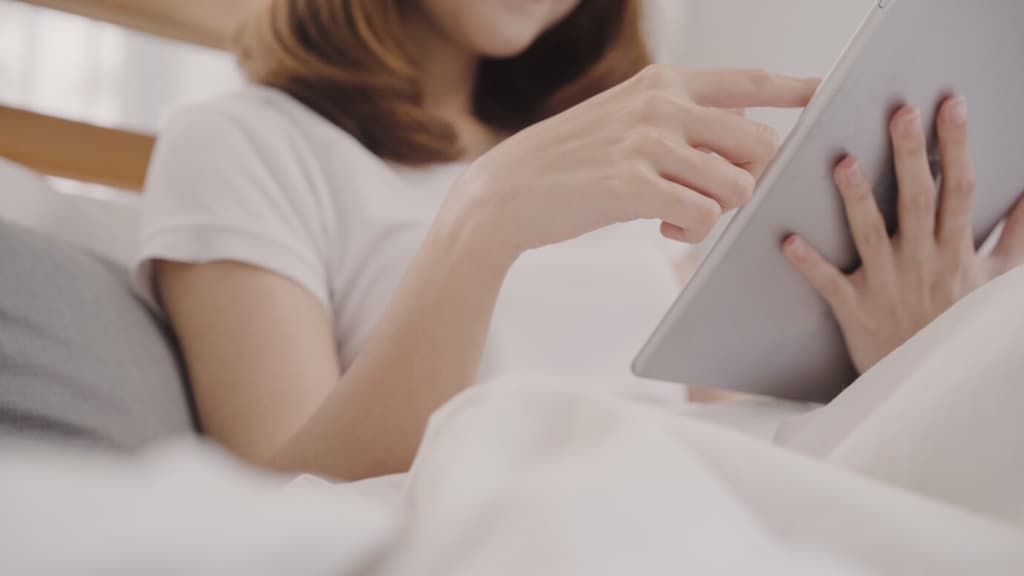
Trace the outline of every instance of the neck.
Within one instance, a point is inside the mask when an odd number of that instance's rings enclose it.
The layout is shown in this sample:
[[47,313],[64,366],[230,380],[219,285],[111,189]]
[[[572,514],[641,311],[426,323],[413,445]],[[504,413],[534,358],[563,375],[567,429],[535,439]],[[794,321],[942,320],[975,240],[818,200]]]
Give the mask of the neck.
[[477,55],[453,42],[433,26],[424,14],[410,14],[405,24],[405,31],[411,47],[415,52],[420,68],[424,107],[432,114],[450,123],[455,130],[467,157],[472,158],[481,154],[496,143],[497,137],[474,116],[473,105],[477,68],[480,59]]
[[444,116],[454,114],[463,117],[472,115],[472,104],[478,59],[477,55],[451,41],[433,26],[426,15],[417,13],[408,15],[404,28],[410,44],[416,55],[421,70],[424,105],[433,113]]

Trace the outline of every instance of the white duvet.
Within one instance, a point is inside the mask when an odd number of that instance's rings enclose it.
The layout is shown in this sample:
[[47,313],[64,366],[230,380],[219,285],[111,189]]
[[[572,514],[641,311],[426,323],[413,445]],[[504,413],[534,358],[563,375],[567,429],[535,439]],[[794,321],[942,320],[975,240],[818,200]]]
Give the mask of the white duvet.
[[872,371],[833,404],[786,422],[772,444],[715,424],[533,376],[510,377],[464,394],[436,414],[413,471],[406,476],[338,486],[309,477],[293,481],[256,474],[210,449],[192,445],[170,446],[133,461],[115,461],[9,447],[0,452],[0,566],[2,574],[283,574],[292,575],[487,574],[1024,574],[1024,417],[1024,272],[1022,268],[972,296]]

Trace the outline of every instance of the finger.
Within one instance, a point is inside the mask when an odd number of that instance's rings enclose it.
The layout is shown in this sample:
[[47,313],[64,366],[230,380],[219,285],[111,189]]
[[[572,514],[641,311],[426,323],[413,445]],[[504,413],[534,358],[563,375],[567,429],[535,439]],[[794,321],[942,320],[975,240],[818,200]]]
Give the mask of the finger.
[[899,233],[901,240],[915,257],[923,258],[934,245],[936,189],[927,154],[927,144],[920,111],[908,105],[896,113],[891,123],[891,134],[893,143],[898,189]]
[[1005,262],[1007,270],[1024,264],[1024,196],[1022,196],[1007,217],[1001,238],[995,249],[993,255]]
[[675,143],[663,138],[652,138],[651,150],[646,154],[655,168],[661,176],[676,183],[696,191],[717,201],[724,211],[736,209],[748,203],[752,196],[756,185],[755,177],[747,171],[719,157],[704,151],[690,147],[683,142]]
[[960,247],[967,245],[973,248],[972,221],[972,213],[975,188],[975,170],[969,147],[968,113],[966,101],[962,98],[951,98],[945,102],[940,110],[938,125],[939,142],[943,165],[943,178],[939,212],[937,236],[945,244]]
[[814,94],[821,81],[817,79],[803,79],[776,75],[760,70],[697,70],[685,72],[687,91],[691,99],[700,105],[719,108],[776,107],[804,107]]
[[769,126],[715,109],[709,108],[691,107],[687,111],[686,117],[680,120],[680,128],[691,146],[711,150],[732,163],[746,169],[758,178],[779,149],[779,135]]
[[685,230],[673,224],[666,222],[661,222],[660,233],[666,238],[680,242],[686,242],[685,237],[686,233]]
[[682,242],[695,243],[702,241],[711,233],[722,214],[722,209],[717,202],[693,190],[655,175],[644,183],[642,189],[644,196],[639,199],[643,204],[639,218],[659,219],[671,226],[663,229],[673,233],[672,238]]
[[804,277],[818,293],[831,307],[838,318],[845,317],[852,307],[855,300],[855,293],[852,283],[841,271],[823,257],[800,237],[793,235],[786,239],[783,245],[784,254],[789,261]]
[[855,158],[847,156],[835,169],[835,180],[843,200],[853,240],[868,277],[877,277],[890,272],[893,260],[892,246],[884,220],[874,195],[872,187]]

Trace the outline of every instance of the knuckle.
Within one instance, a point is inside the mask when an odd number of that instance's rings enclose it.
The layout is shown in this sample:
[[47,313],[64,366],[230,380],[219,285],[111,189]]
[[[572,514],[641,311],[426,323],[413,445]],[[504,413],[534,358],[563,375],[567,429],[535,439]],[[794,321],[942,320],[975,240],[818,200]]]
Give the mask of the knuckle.
[[775,79],[774,75],[763,69],[752,69],[747,72],[749,82],[753,88],[760,90],[770,88],[773,84]]
[[646,145],[645,138],[645,134],[641,131],[637,130],[630,133],[621,140],[619,157],[622,159],[628,159],[635,158],[642,155],[642,151]]
[[968,135],[968,123],[966,117],[966,105],[965,101],[956,98],[952,98],[944,102],[940,110],[938,123],[939,129],[945,132],[947,136],[953,137],[958,140],[966,139]]
[[905,210],[910,213],[921,214],[929,214],[935,212],[936,208],[936,194],[934,189],[919,188],[917,189],[909,190],[901,195],[903,199],[902,203]]
[[[653,210],[649,199],[654,190],[657,183],[653,181],[651,171],[641,162],[633,160],[617,164],[612,173],[605,181],[614,192],[612,206],[614,211],[619,212],[627,220],[642,218],[653,218],[658,216]],[[636,195],[638,191],[642,192],[641,196]]]
[[774,128],[768,125],[760,123],[754,123],[755,134],[759,147],[760,152],[763,156],[762,160],[766,161],[774,157],[780,146],[780,137]]
[[623,139],[623,152],[622,156],[633,159],[646,159],[653,155],[661,142],[661,138],[654,130],[644,127],[640,127],[630,132],[627,137]]
[[634,130],[622,137],[617,144],[613,146],[613,158],[616,163],[624,166],[640,156],[643,148],[645,146],[643,133],[638,130]]
[[628,103],[627,112],[627,118],[630,125],[635,125],[644,124],[648,122],[649,112],[647,106],[649,96],[647,92],[643,92],[638,96],[633,96]]
[[[974,270],[973,265],[977,254],[973,239],[970,233],[951,234],[947,232],[940,241],[940,266],[947,278],[960,274],[967,270]],[[969,218],[962,226],[961,230],[969,230],[970,224]]]
[[933,292],[935,287],[947,286],[956,283],[963,272],[965,265],[965,261],[960,256],[961,250],[947,248],[939,252],[935,266],[940,272],[939,276],[940,280],[933,275],[932,284]]
[[884,248],[889,241],[888,233],[881,221],[875,221],[865,227],[861,234],[862,242],[864,249],[868,251],[875,252]]
[[969,131],[966,125],[956,123],[950,119],[948,114],[941,114],[937,124],[939,136],[944,142],[961,144],[967,142],[969,138]]
[[677,103],[668,92],[659,90],[647,92],[638,100],[638,113],[640,122],[652,126],[664,126],[677,112],[680,109]]
[[677,191],[651,170],[644,169],[637,172],[635,181],[634,190],[638,187],[642,192],[640,201],[632,201],[638,208],[639,212],[635,215],[639,218],[658,219],[682,226],[683,220],[679,219],[681,199]]
[[692,164],[692,172],[699,174],[717,174],[722,168],[721,164],[724,162],[711,153],[699,149],[689,148],[688,155]]
[[657,182],[653,182],[655,174],[647,164],[637,159],[632,159],[623,163],[620,178],[624,185],[622,188],[623,193],[629,195],[633,194],[636,187],[639,186],[646,188],[653,186]]
[[733,175],[732,194],[730,195],[733,200],[731,204],[728,208],[737,208],[746,204],[752,199],[757,183],[753,175],[745,170],[736,170]]
[[636,77],[642,87],[649,90],[663,90],[669,88],[674,78],[674,72],[667,66],[663,64],[650,64],[641,70]]
[[737,197],[739,201],[739,205],[742,206],[751,201],[754,196],[754,192],[758,187],[758,181],[753,174],[745,170],[741,170],[737,179]]
[[971,232],[972,220],[970,213],[966,211],[956,211],[955,213],[945,216],[938,226],[940,240],[946,245],[950,245],[952,250],[960,251],[961,245],[965,244],[969,246],[973,249],[974,245]]
[[722,214],[722,208],[718,203],[702,196],[703,200],[698,203],[694,206],[694,222],[693,227],[694,231],[700,235],[701,239],[705,238],[714,228]]
[[[850,204],[858,209],[867,209],[875,200],[872,188],[864,185],[841,185],[839,187],[840,193],[846,200]],[[838,182],[842,183],[841,178]]]
[[923,134],[916,134],[914,135],[904,135],[896,137],[896,154],[905,159],[912,159],[927,156],[927,144]]
[[890,129],[896,155],[906,158],[910,158],[927,154],[927,144],[923,130],[908,130],[902,127],[900,117],[893,120]]
[[951,191],[961,194],[974,195],[977,188],[977,176],[973,168],[963,171],[965,172],[950,177],[949,184]]
[[823,263],[816,263],[814,272],[817,276],[816,284],[820,293],[833,307],[846,305],[848,295],[846,278],[842,275],[831,270]]

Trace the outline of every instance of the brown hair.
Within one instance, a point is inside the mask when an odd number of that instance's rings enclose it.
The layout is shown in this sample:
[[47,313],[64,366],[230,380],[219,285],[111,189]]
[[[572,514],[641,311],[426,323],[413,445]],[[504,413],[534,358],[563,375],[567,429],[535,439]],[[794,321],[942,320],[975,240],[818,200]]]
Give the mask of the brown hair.
[[[241,29],[237,43],[238,60],[250,80],[283,90],[353,136],[380,157],[409,164],[417,164],[456,160],[462,153],[452,126],[423,109],[416,62],[403,42],[400,13],[402,0],[268,0],[267,6]],[[575,11],[540,37],[526,52],[510,59],[482,61],[475,91],[475,114],[486,123],[501,130],[516,131],[558,113],[632,76],[651,60],[641,34],[640,0],[582,0]]]

